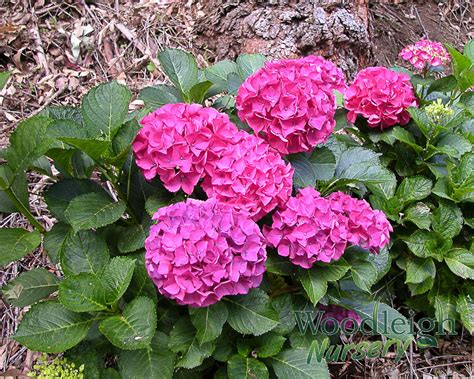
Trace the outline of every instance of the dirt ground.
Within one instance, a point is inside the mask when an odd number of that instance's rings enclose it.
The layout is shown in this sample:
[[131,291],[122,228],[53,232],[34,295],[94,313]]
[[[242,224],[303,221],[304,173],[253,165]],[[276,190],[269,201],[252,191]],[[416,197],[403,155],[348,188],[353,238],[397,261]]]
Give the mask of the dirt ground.
[[[78,105],[83,94],[99,82],[116,79],[130,87],[135,94],[142,88],[163,80],[155,54],[165,47],[179,47],[193,52],[203,67],[217,58],[233,58],[236,53],[249,52],[249,47],[239,43],[238,36],[225,42],[233,48],[225,52],[218,49],[217,35],[204,34],[198,24],[204,22],[219,22],[218,17],[224,17],[227,11],[225,7],[250,4],[253,8],[262,5],[262,1],[250,0],[226,1],[223,8],[208,14],[204,11],[212,8],[213,0],[111,0],[94,1],[72,0],[60,1],[38,0],[0,0],[0,71],[9,70],[12,76],[4,90],[0,91],[0,149],[8,146],[8,136],[20,121],[40,111],[48,105]],[[367,17],[368,33],[371,49],[367,51],[367,59],[358,61],[363,66],[379,64],[388,65],[399,63],[398,52],[407,44],[426,37],[460,47],[468,38],[474,38],[472,0],[422,1],[369,1]],[[468,377],[473,369],[472,336],[460,336],[442,343],[439,348],[407,354],[406,358],[397,364],[391,359],[333,364],[331,369],[335,377],[421,377],[425,374],[446,375],[450,377]],[[19,375],[28,371],[37,355],[6,338],[15,330],[23,311],[11,307],[0,297],[0,379],[4,371]],[[40,249],[27,257],[0,269],[0,287],[32,266],[44,266],[56,271]],[[49,229],[54,222],[38,196],[48,184],[48,179],[32,173],[29,177],[30,204],[33,214]],[[28,227],[25,221],[19,214],[5,215],[0,214],[0,227]],[[269,7],[288,6],[293,0],[268,0]],[[309,51],[296,48],[296,53],[303,55]],[[322,51],[330,59],[332,54]],[[132,108],[140,105],[135,101]]]

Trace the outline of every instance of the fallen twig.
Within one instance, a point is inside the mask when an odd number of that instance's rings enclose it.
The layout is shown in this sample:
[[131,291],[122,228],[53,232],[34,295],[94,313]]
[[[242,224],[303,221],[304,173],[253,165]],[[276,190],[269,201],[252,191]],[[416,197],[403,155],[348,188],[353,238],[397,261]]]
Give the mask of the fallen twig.
[[35,15],[34,16],[34,25],[30,30],[36,45],[35,47],[37,52],[38,60],[41,65],[45,71],[47,75],[51,74],[48,61],[44,50],[42,40],[39,31],[37,23],[37,19]]
[[421,18],[417,7],[415,5],[414,7],[414,11],[415,9],[416,16],[419,22],[419,23],[423,30],[424,36],[427,39],[429,39],[429,36],[427,31],[423,23]]
[[122,34],[126,39],[133,43],[136,48],[144,55],[149,55],[149,52],[148,52],[146,47],[135,35],[131,30],[122,23],[118,23],[114,25]]
[[52,101],[54,100],[64,92],[66,88],[66,85],[64,85],[58,89],[55,93],[48,98],[47,99],[38,109],[34,110],[31,114],[31,116],[35,115],[39,113],[46,107],[51,104]]

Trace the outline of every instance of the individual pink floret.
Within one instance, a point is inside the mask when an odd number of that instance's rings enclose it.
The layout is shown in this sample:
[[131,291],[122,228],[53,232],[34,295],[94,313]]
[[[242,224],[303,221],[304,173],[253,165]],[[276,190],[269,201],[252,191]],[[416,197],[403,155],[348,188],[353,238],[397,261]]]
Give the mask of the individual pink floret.
[[238,91],[236,101],[239,118],[248,124],[255,133],[267,141],[270,145],[281,153],[286,154],[312,150],[315,145],[325,142],[335,127],[335,118],[336,103],[333,90],[345,91],[346,87],[342,71],[330,62],[320,57],[311,56],[299,59],[291,59],[269,62],[262,68],[246,79]]
[[369,127],[385,129],[393,126],[397,124],[404,125],[408,123],[410,118],[407,108],[417,105],[410,79],[407,74],[395,72],[384,67],[370,67],[360,71],[348,89],[345,94],[345,108],[349,111],[347,117],[352,124],[356,121],[358,115],[366,119]]
[[224,148],[238,131],[237,127],[231,123],[228,116],[219,112],[212,108],[206,108],[196,104],[176,103],[178,104],[167,104],[141,119],[142,128],[135,139],[133,146],[137,165],[143,172],[146,179],[150,180],[158,175],[166,189],[172,192],[176,192],[181,189],[187,194],[191,194],[194,188],[205,172],[205,168],[219,159]]
[[448,51],[441,43],[427,40],[420,40],[414,44],[406,46],[400,53],[400,57],[409,62],[418,70],[421,71],[427,66],[431,66],[435,67],[449,64],[451,58]]
[[252,288],[259,286],[262,280],[266,259],[265,240],[257,224],[244,214],[238,213],[229,205],[219,203],[214,199],[203,201],[190,199],[159,209],[152,218],[157,222],[150,229],[150,233],[145,242],[146,253],[145,258],[148,273],[162,295],[175,300],[179,304],[197,307],[204,307],[215,303],[227,295],[246,294]]
[[285,162],[278,153],[271,148],[267,143],[260,138],[242,131],[234,139],[234,144],[229,144],[227,150],[221,159],[217,161],[215,166],[209,167],[207,174],[202,184],[203,189],[209,197],[215,197],[220,201],[232,205],[235,209],[248,213],[254,220],[258,220],[278,206],[284,204],[291,195],[293,170],[290,164]]

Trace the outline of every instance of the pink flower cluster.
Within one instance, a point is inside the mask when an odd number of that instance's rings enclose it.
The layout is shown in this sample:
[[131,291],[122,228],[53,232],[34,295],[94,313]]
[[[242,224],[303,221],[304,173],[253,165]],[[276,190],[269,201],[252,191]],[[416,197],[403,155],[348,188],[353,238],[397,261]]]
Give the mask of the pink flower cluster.
[[345,194],[339,192],[331,194],[328,198],[321,197],[319,193],[311,187],[300,190],[296,197],[290,198],[286,205],[274,213],[272,227],[264,227],[264,234],[269,245],[277,248],[278,254],[289,258],[291,262],[309,270],[316,261],[327,262],[338,260],[343,254],[348,243],[358,245],[373,252],[377,252],[389,242],[389,234],[393,229],[383,213],[377,210],[372,210],[367,202],[353,198]]
[[368,249],[375,253],[381,252],[379,250],[389,243],[390,239],[390,233],[394,230],[382,211],[372,209],[370,205],[367,201],[354,198],[342,192],[334,192],[328,196],[332,209],[347,218],[348,228],[349,232],[347,236],[347,241],[364,249]]
[[359,115],[366,119],[369,127],[385,129],[393,126],[397,124],[404,125],[408,123],[410,118],[407,108],[412,106],[416,106],[417,102],[413,92],[413,88],[408,75],[390,70],[384,67],[369,67],[359,72],[353,82],[345,93],[345,108],[349,111],[347,117],[350,122],[354,123]]
[[414,44],[406,46],[400,53],[400,57],[409,62],[417,69],[421,71],[427,66],[432,66],[434,67],[448,64],[452,60],[446,48],[440,43],[427,40],[420,40]]
[[[318,310],[324,312],[321,318],[321,321],[325,320],[332,318],[336,320],[340,328],[344,328],[346,330],[355,328],[354,321],[359,325],[361,324],[362,320],[360,316],[355,312],[336,305],[330,305],[326,306],[319,303]],[[327,323],[329,328],[333,327],[333,320],[328,320]],[[355,321],[349,320],[343,323],[341,322],[346,319],[352,319]]]
[[176,300],[179,304],[200,307],[211,305],[227,295],[245,294],[252,288],[260,285],[265,269],[266,254],[264,238],[257,224],[246,215],[235,211],[232,207],[218,202],[214,199],[203,201],[188,199],[189,200],[159,209],[152,218],[157,222],[150,229],[150,233],[145,242],[146,253],[145,260],[149,275],[163,295]]
[[200,180],[204,179],[201,186],[209,197],[214,196],[220,201],[234,205],[236,209],[248,212],[253,219],[257,220],[287,200],[291,194],[293,169],[290,164],[284,162],[280,155],[261,139],[245,132],[239,132],[235,125],[230,122],[228,116],[218,112],[212,108],[205,108],[199,105],[178,103],[165,105],[144,118],[141,122],[143,126],[133,144],[137,165],[142,169],[146,179],[151,179],[158,174],[166,189],[174,193],[180,189],[190,195]]
[[201,186],[209,197],[215,197],[221,202],[233,205],[235,209],[248,213],[254,220],[258,220],[278,206],[284,204],[291,195],[293,170],[290,164],[284,162],[280,155],[259,137],[241,131],[235,138],[235,144],[229,145],[229,149],[225,152],[223,156],[209,172]]
[[344,91],[346,87],[343,74],[334,64],[320,57],[311,56],[301,59],[292,59],[270,62],[246,79],[238,91],[236,105],[240,119],[246,122],[255,133],[263,138],[274,148],[283,154],[294,153],[311,150],[315,145],[325,142],[335,127],[335,121],[334,117],[336,105],[333,89]]
[[263,232],[269,245],[277,248],[278,254],[289,258],[291,262],[309,270],[316,261],[328,262],[339,259],[343,254],[347,244],[347,237],[348,231],[346,222],[340,222],[337,213],[333,211],[327,199],[320,197],[318,192],[311,187],[300,190],[296,197],[290,198],[285,206],[275,212],[273,216],[273,222],[271,228],[265,226]]
[[206,168],[211,167],[220,156],[223,150],[238,130],[235,125],[231,123],[228,116],[219,112],[212,108],[205,108],[197,104],[167,104],[144,117],[141,122],[143,126],[132,145],[137,164],[143,171],[145,178],[149,180],[158,175],[166,188],[173,193],[181,189],[187,194],[191,194],[199,180],[204,176]]

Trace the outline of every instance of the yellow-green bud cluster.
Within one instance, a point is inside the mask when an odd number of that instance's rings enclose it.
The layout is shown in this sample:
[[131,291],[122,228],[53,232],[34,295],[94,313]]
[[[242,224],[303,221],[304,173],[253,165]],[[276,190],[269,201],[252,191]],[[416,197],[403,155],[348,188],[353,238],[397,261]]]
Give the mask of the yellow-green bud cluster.
[[437,99],[437,101],[432,103],[425,108],[426,113],[432,122],[436,124],[440,123],[441,120],[448,118],[453,115],[454,112],[453,109],[443,104],[441,99]]
[[84,379],[84,364],[77,368],[74,363],[69,363],[66,358],[55,358],[49,362],[48,357],[45,353],[38,359],[36,363],[33,367],[34,371],[29,372],[27,375],[30,377],[38,379]]

